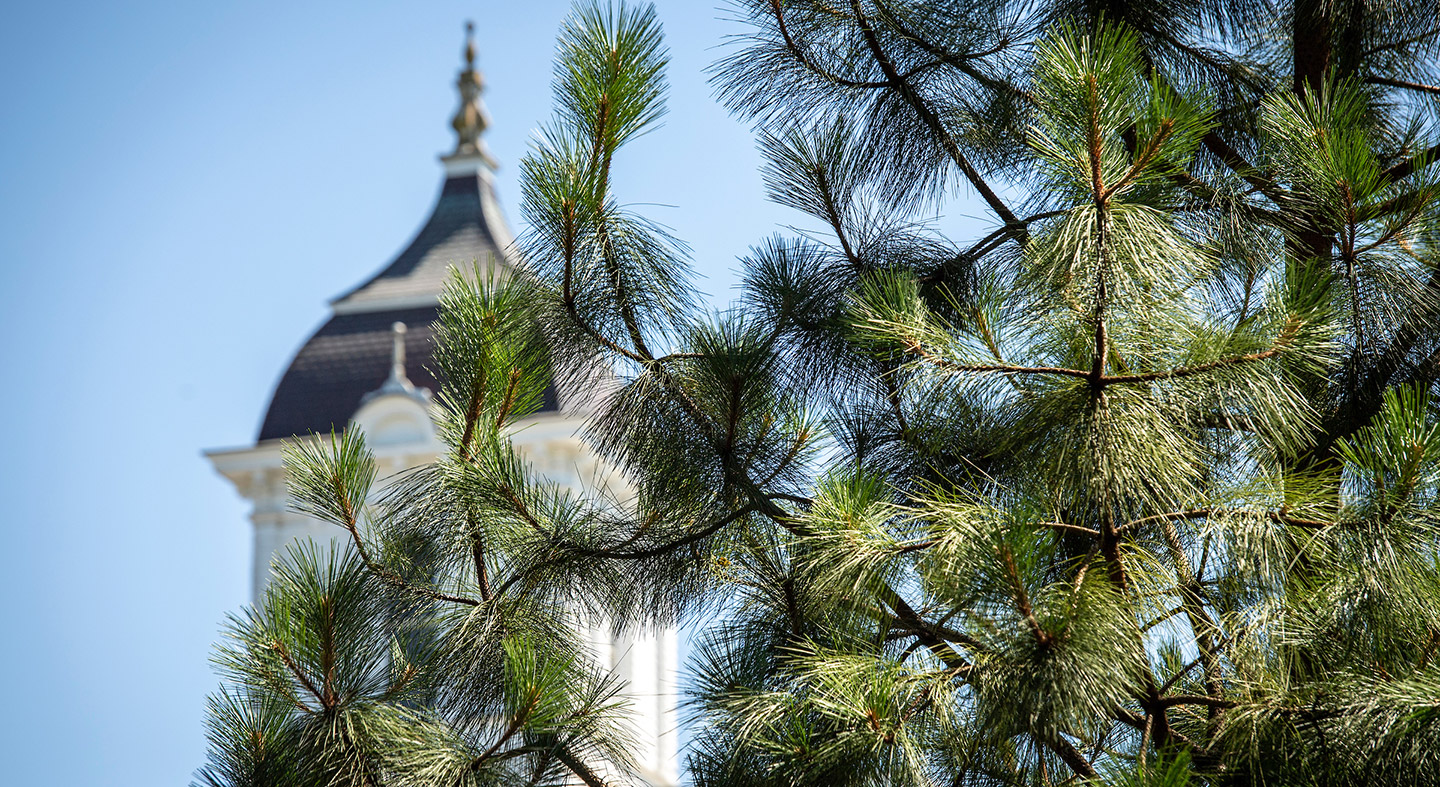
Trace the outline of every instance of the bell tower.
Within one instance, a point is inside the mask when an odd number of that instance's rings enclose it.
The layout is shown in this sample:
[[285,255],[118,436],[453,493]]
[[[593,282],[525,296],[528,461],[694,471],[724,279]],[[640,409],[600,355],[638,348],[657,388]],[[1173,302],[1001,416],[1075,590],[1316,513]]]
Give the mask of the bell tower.
[[[257,600],[269,579],[272,559],[288,544],[301,538],[328,541],[343,535],[335,527],[290,510],[280,445],[288,438],[361,428],[375,456],[380,479],[435,460],[443,449],[430,414],[430,391],[439,389],[430,369],[439,298],[453,266],[478,266],[482,273],[500,273],[514,265],[512,235],[501,211],[492,179],[498,166],[482,138],[491,121],[482,101],[484,81],[476,66],[473,26],[468,24],[463,67],[458,76],[459,106],[451,122],[458,140],[453,151],[441,157],[445,177],[432,211],[408,245],[376,274],[331,301],[330,317],[302,345],[278,380],[253,446],[206,451],[206,457],[252,506],[253,543],[252,588]],[[668,631],[640,636],[615,634],[599,624],[589,632],[590,644],[600,663],[628,681],[641,775],[657,787],[676,784],[676,632]],[[541,408],[516,430],[515,444],[535,470],[553,482],[580,491],[606,475],[603,465],[576,436],[585,416],[579,398],[551,388]]]

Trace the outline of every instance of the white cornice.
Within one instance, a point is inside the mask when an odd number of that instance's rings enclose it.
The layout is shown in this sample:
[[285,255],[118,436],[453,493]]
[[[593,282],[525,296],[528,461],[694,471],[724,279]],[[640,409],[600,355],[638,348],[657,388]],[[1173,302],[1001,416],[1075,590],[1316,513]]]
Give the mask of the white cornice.
[[331,302],[332,312],[338,315],[428,307],[437,305],[439,301],[439,293],[372,298],[342,297]]
[[468,155],[464,154],[446,155],[440,157],[447,178],[452,177],[471,175],[477,175],[488,183],[492,181],[494,169],[498,166],[490,155],[482,149],[481,155]]

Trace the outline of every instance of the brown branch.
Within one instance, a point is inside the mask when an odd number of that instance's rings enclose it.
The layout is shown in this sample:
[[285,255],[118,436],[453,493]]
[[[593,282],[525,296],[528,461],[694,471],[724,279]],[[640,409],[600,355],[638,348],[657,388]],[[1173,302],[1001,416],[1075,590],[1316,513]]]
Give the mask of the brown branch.
[[1103,142],[1099,116],[1100,101],[1098,95],[1098,81],[1094,73],[1086,75],[1086,82],[1090,107],[1087,129],[1088,152],[1090,168],[1091,188],[1097,209],[1103,209],[1106,201],[1106,190],[1102,172]]
[[1161,121],[1160,126],[1156,133],[1134,157],[1128,170],[1120,179],[1106,188],[1101,198],[1102,202],[1108,201],[1112,196],[1127,186],[1136,178],[1154,161],[1165,141],[1173,133],[1174,119],[1166,118]]
[[[885,604],[889,606],[898,621],[951,670],[959,677],[969,675],[974,667],[965,659],[901,597],[887,585],[882,585],[880,595]],[[1058,735],[1053,738],[1035,736],[1036,740],[1052,750],[1069,766],[1074,773],[1084,778],[1092,778],[1097,774],[1092,764],[1082,756],[1068,740]],[[968,647],[979,646],[974,640],[962,634],[947,629],[946,634]]]
[[638,357],[642,363],[653,362],[654,358],[647,346],[632,305],[626,293],[619,266],[612,252],[607,235],[605,245],[606,269],[618,299],[622,320],[626,327],[635,351],[632,357]]
[[[777,23],[777,28],[789,52],[804,66],[813,73],[825,80],[844,87],[859,89],[881,89],[895,87],[894,81],[854,80],[838,76],[824,69],[810,57],[808,51],[792,35],[785,21],[780,0],[771,0],[771,9]],[[942,65],[953,65],[963,70],[967,69],[969,60],[980,59],[996,54],[1010,46],[1010,41],[1004,41],[989,50],[967,55],[958,55],[944,51],[918,39],[914,41],[928,52],[934,55],[936,59],[914,66],[899,77],[903,81]],[[981,82],[994,82],[983,75],[971,75]]]
[[894,378],[894,374],[898,369],[886,362],[887,368],[882,371],[880,378],[884,392],[901,434],[906,440],[910,439],[911,431],[908,419],[904,412],[901,392]]
[[1096,537],[1100,536],[1100,531],[1090,528],[1059,521],[1038,522],[1037,524],[1055,529]]
[[1340,235],[1340,256],[1344,262],[1346,279],[1349,285],[1351,300],[1351,319],[1356,348],[1363,352],[1366,344],[1360,290],[1355,262],[1356,258],[1355,238],[1358,224],[1352,190],[1348,182],[1342,180],[1340,184],[1345,206],[1345,226]]
[[538,690],[532,689],[524,707],[518,711],[500,738],[496,741],[483,753],[474,759],[471,764],[471,769],[478,769],[484,762],[490,758],[511,738],[522,728],[541,698]]
[[334,686],[336,665],[335,640],[334,602],[332,597],[324,596],[322,605],[326,617],[322,630],[321,664],[323,675],[321,689],[323,693],[322,703],[327,709],[335,706],[337,699]]
[[489,584],[486,554],[483,540],[476,525],[472,519],[469,523],[471,530],[471,544],[472,558],[476,571],[478,587],[483,601],[487,602],[493,599]]
[[[811,436],[807,430],[802,430],[797,435],[791,446],[769,474],[765,478],[761,479],[758,485],[763,488],[773,482],[799,455],[801,451],[809,441]],[[747,467],[749,462],[747,458]]]
[[496,414],[495,425],[498,430],[503,425],[515,403],[518,385],[522,376],[521,370],[517,367],[512,367],[508,384],[499,409]]
[[[1166,520],[1162,527],[1163,537],[1174,561],[1180,581],[1181,603],[1196,641],[1198,656],[1203,665],[1204,688],[1212,696],[1220,696],[1220,675],[1213,635],[1220,631],[1206,605],[1213,605],[1190,565],[1188,557],[1185,553],[1173,520]],[[1163,688],[1156,691],[1157,695],[1163,693]]]
[[[1097,387],[1113,384],[1147,382],[1188,377],[1227,367],[1262,361],[1283,354],[1298,331],[1298,320],[1292,320],[1268,350],[1241,356],[1234,356],[1192,366],[1184,366],[1162,371],[1124,375],[1111,375],[1097,374],[1094,367],[1089,371],[1062,367],[1022,366],[1003,364],[963,364],[938,357],[913,340],[904,348],[906,352],[946,371],[978,373],[1058,375],[1091,380]],[[1097,329],[1096,364],[1104,361],[1104,352],[1100,349],[1103,340],[1103,326]]]
[[[1144,624],[1140,626],[1139,630],[1143,633],[1148,631],[1158,625],[1169,620],[1175,616],[1184,612],[1184,605],[1173,607],[1164,612],[1159,616],[1151,619]],[[1162,691],[1168,687],[1162,687]]]
[[[1176,169],[1171,172],[1170,177],[1175,183],[1197,199],[1202,199],[1213,205],[1222,197],[1214,187],[1186,172]],[[1285,215],[1277,211],[1247,202],[1240,202],[1233,207],[1237,212],[1277,227],[1288,226]]]
[[562,241],[563,264],[562,269],[562,302],[571,321],[584,333],[603,347],[630,360],[643,363],[646,359],[642,358],[632,351],[620,346],[606,337],[582,318],[577,309],[573,285],[574,271],[574,259],[578,229],[576,225],[575,206],[572,201],[566,200],[562,205],[563,220]]
[[1433,28],[1422,33],[1392,42],[1388,42],[1364,51],[1359,58],[1366,61],[1372,56],[1382,52],[1401,48],[1424,41],[1426,39],[1440,35],[1440,28]]
[[[1196,666],[1201,664],[1203,660],[1203,656],[1194,659],[1179,670],[1159,688],[1159,692],[1162,694],[1170,689]],[[1172,616],[1182,611],[1180,607],[1176,607],[1167,617]]]
[[1373,251],[1383,245],[1390,242],[1410,228],[1409,223],[1418,217],[1420,210],[1415,210],[1375,240],[1349,252],[1352,260],[1360,257]]
[[770,0],[772,10],[778,29],[787,48],[797,61],[814,73],[827,81],[846,87],[868,89],[890,87],[892,82],[856,81],[839,77],[819,67],[809,56],[807,52],[792,36],[785,21],[781,0]]
[[[652,361],[653,357],[646,345],[620,275],[620,271],[602,214],[600,230],[601,242],[607,273],[616,296],[623,321],[629,333],[635,354],[646,361]],[[598,178],[598,185],[595,196],[597,203],[603,205],[607,193],[612,151],[603,145],[610,118],[609,95],[602,95],[597,111],[596,126],[591,156],[590,166]],[[612,49],[611,54],[612,71],[618,71],[618,52]]]
[[875,32],[858,0],[851,0],[850,5],[867,45],[878,65],[904,101],[914,109],[924,123],[939,139],[943,148],[965,177],[990,207],[1002,220],[1006,226],[1015,228],[1012,235],[1022,246],[1028,241],[1028,231],[1009,207],[989,185],[964,155],[955,139],[948,131],[933,108],[921,97],[909,83],[903,80],[881,45]]
[[[977,260],[997,248],[1006,240],[1010,238],[1015,228],[1007,225],[988,234],[957,255],[951,262],[963,260],[968,261]],[[1027,227],[1033,222],[1067,214],[1067,210],[1052,210],[1035,214],[1019,220],[1019,224]],[[921,283],[933,284],[942,282],[945,277],[944,266],[918,279]]]
[[1089,371],[1057,367],[1028,367],[1003,364],[959,364],[936,356],[926,351],[919,344],[913,344],[905,349],[912,354],[918,355],[926,362],[949,371],[982,373],[1019,374],[1042,374],[1067,376],[1085,379],[1092,375]]
[[1075,774],[1085,779],[1092,779],[1098,775],[1091,762],[1083,757],[1077,749],[1067,740],[1057,734],[1054,738],[1042,737],[1036,738],[1058,755]]
[[783,500],[807,507],[807,508],[813,504],[813,500],[804,497],[782,493],[768,493],[765,498],[772,500]]
[[388,698],[394,697],[407,688],[413,679],[420,675],[420,670],[412,663],[407,660],[404,663],[404,667],[385,691],[385,697]]
[[[1273,179],[1262,174],[1233,147],[1222,138],[1213,128],[1202,136],[1201,143],[1206,149],[1232,171],[1269,199],[1278,203],[1286,196],[1283,191],[1276,189]],[[1146,77],[1157,78],[1169,89],[1175,90],[1168,79],[1155,65],[1151,56],[1147,52],[1142,54]],[[1165,36],[1170,43],[1184,50],[1193,57],[1198,57],[1209,62],[1212,67],[1219,66],[1201,52]],[[1188,173],[1180,173],[1189,178]]]
[[[465,417],[465,428],[458,447],[459,459],[461,463],[468,463],[471,457],[471,444],[477,427],[486,389],[484,373],[478,373],[473,383]],[[472,540],[472,557],[475,567],[479,589],[483,601],[487,602],[491,600],[484,545],[478,528],[467,512]],[[512,369],[511,379],[506,396],[496,420],[496,428],[500,426],[512,402],[519,369]]]
[[1151,523],[1225,516],[1262,515],[1277,523],[1316,529],[1346,524],[1338,521],[1318,520],[1295,517],[1282,512],[1268,511],[1247,511],[1243,509],[1204,508],[1153,515],[1130,521],[1121,527],[1124,532]]
[[479,606],[481,602],[470,598],[446,594],[413,584],[373,559],[358,529],[358,517],[345,493],[343,481],[337,475],[331,475],[331,485],[339,501],[344,521],[341,525],[350,535],[358,555],[369,570],[389,585],[432,600],[463,604],[469,606]]
[[679,360],[690,360],[704,358],[708,356],[704,353],[692,352],[676,352],[653,359],[653,363],[664,363]]
[[1272,179],[1261,174],[1241,154],[1222,139],[1217,132],[1212,130],[1206,133],[1201,140],[1206,149],[1214,155],[1229,168],[1262,194],[1273,201],[1281,201],[1286,195],[1281,191],[1277,190]]
[[726,526],[748,515],[756,512],[756,507],[751,505],[743,507],[696,532],[671,542],[642,550],[627,552],[620,552],[602,549],[575,547],[571,551],[586,557],[598,557],[610,559],[629,560],[643,559],[657,556],[673,550],[684,547],[702,540],[714,534]]
[[[293,659],[283,644],[278,640],[272,640],[269,647],[279,654],[284,664],[294,676],[321,704],[327,711],[332,706],[327,697],[312,681]],[[295,702],[308,712],[315,713],[296,698]]]
[[[892,588],[883,584],[878,591],[881,602],[886,605],[899,623],[916,637],[937,658],[959,676],[968,675],[974,666],[952,647],[944,636],[940,634]],[[970,646],[979,644],[957,632],[953,632],[961,643]]]
[[542,525],[530,510],[527,504],[515,491],[509,484],[501,484],[496,489],[506,501],[511,504],[513,510],[534,530],[542,534],[546,532]]
[[1012,552],[1007,545],[1002,545],[999,551],[1003,566],[1010,584],[1017,610],[1030,629],[1038,644],[1043,648],[1047,649],[1055,642],[1052,634],[1040,626],[1034,615],[1031,604]]
[[1227,709],[1238,707],[1238,702],[1221,698],[1199,695],[1174,695],[1166,697],[1161,697],[1158,701],[1161,706],[1168,707],[1191,704],[1200,705],[1206,705],[1214,708]]
[[[1064,531],[1076,533],[1092,537],[1098,537],[1101,533],[1094,529],[1058,521],[1035,522],[1038,525]],[[897,552],[902,554],[931,548],[940,543],[940,539],[927,539],[911,542],[898,547]]]
[[484,373],[477,373],[471,387],[470,397],[465,415],[465,427],[458,448],[460,461],[463,463],[468,461],[470,457],[470,444],[473,439],[485,395],[486,379]]
[[1010,47],[1012,43],[1007,37],[1003,37],[995,46],[987,50],[962,55],[943,48],[924,38],[902,24],[898,16],[891,11],[888,3],[877,0],[877,6],[881,7],[887,24],[903,38],[936,58],[938,62],[953,66],[962,73],[987,87],[1011,94],[1029,103],[1034,104],[1034,97],[1026,91],[1009,82],[991,76],[975,69],[971,62],[994,55]]
[[1140,772],[1143,773],[1147,772],[1146,759],[1148,747],[1149,747],[1153,729],[1154,716],[1147,711],[1144,717],[1145,721],[1138,753],[1138,763]]
[[864,265],[854,250],[844,229],[843,220],[830,188],[830,180],[824,166],[817,166],[814,170],[823,200],[823,205],[827,220],[835,234],[847,259],[856,271],[863,270]]
[[[572,322],[603,347],[637,363],[653,362],[635,326],[633,313],[623,301],[623,291],[607,243],[605,252],[607,268],[617,295],[621,297],[622,316],[632,333],[632,340],[637,341],[635,350],[624,348],[601,333],[582,318],[577,309],[573,284],[574,272],[574,257],[577,251],[578,232],[576,206],[572,200],[562,202],[563,223],[562,238],[563,267],[562,272],[562,301]],[[589,165],[590,171],[598,180],[599,185],[591,196],[602,200],[606,191],[610,158],[608,153],[602,156],[603,143],[609,120],[609,104],[607,98],[602,96],[598,112]]]
[[1102,377],[1102,384],[1118,383],[1135,383],[1188,377],[1226,367],[1251,363],[1268,359],[1280,354],[1285,349],[1282,347],[1274,347],[1261,352],[1227,358],[1193,366],[1176,368],[1164,371],[1126,375],[1114,375]]
[[1440,143],[1436,143],[1428,148],[1393,166],[1383,172],[1382,177],[1393,181],[1404,178],[1423,168],[1427,167],[1440,158]]
[[[1096,273],[1095,278],[1094,333],[1091,368],[1087,376],[1096,395],[1103,391],[1105,373],[1109,363],[1109,344],[1106,311],[1108,304],[1106,269],[1108,262],[1108,194],[1102,171],[1103,141],[1099,115],[1098,83],[1094,74],[1089,74],[1086,79],[1090,104],[1087,132],[1092,189],[1096,219],[1095,240]],[[1107,540],[1102,536],[1102,549]],[[1118,561],[1111,570],[1118,570]],[[1111,528],[1107,523],[1106,532]]]
[[1381,77],[1376,77],[1372,76],[1365,79],[1365,83],[1392,87],[1426,93],[1440,95],[1440,86],[1412,82]]
[[939,543],[939,539],[926,539],[922,541],[908,543],[898,547],[897,552],[901,554],[928,549],[933,547]]
[[[669,543],[642,550],[625,552],[607,549],[592,549],[569,544],[561,544],[560,547],[575,555],[620,560],[639,560],[657,556],[695,543],[714,534],[727,525],[751,513],[756,513],[757,507],[752,505],[744,507],[696,532]],[[495,591],[495,596],[501,596],[515,584],[528,577],[530,573],[513,575]],[[558,557],[546,561],[534,567],[532,571],[557,564],[563,559]],[[529,519],[533,528],[539,532],[544,533],[533,519]],[[633,536],[626,543],[634,540]]]
[[589,766],[579,760],[563,745],[557,748],[555,756],[563,764],[588,787],[609,787]]

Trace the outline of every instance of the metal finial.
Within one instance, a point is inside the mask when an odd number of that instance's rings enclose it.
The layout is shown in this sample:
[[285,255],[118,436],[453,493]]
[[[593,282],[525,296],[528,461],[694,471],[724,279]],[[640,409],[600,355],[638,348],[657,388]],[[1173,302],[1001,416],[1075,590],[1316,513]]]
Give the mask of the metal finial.
[[410,385],[405,370],[406,357],[405,352],[405,341],[407,330],[405,323],[396,321],[392,326],[393,347],[392,352],[392,366],[389,380],[406,385]]
[[380,388],[365,395],[361,400],[363,404],[377,397],[396,394],[408,396],[424,403],[428,403],[430,395],[429,389],[417,389],[409,379],[406,373],[406,350],[405,343],[407,328],[405,323],[397,321],[391,325],[392,339],[392,362],[389,376]]
[[480,138],[489,125],[489,118],[480,97],[484,89],[483,78],[474,66],[476,55],[473,36],[474,30],[473,22],[466,22],[466,45],[464,51],[465,66],[458,77],[457,84],[460,94],[460,106],[452,120],[451,124],[458,136],[456,149],[451,156],[481,156],[488,160],[489,156],[485,151]]

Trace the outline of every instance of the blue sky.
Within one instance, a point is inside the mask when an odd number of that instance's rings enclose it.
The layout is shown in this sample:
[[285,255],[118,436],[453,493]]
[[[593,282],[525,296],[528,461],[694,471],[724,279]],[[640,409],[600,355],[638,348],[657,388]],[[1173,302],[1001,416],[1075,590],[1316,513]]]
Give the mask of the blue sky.
[[[474,18],[493,126],[486,139],[503,166],[498,189],[518,230],[517,165],[537,124],[549,115],[553,38],[568,2],[482,2],[12,3],[0,32],[0,72],[5,75],[0,145],[0,362],[5,370],[0,400],[10,447],[0,451],[5,567],[0,576],[0,673],[6,682],[0,737],[7,784],[136,785],[185,784],[204,758],[203,701],[216,682],[207,660],[224,615],[249,600],[250,527],[240,499],[201,456],[201,449],[251,444],[271,389],[291,354],[326,315],[326,302],[388,262],[424,220],[441,181],[436,155],[449,149],[463,21]],[[704,72],[725,35],[740,30],[707,2],[659,0],[672,57],[670,116],[617,163],[622,201],[671,205],[648,212],[693,245],[701,284],[717,307],[733,297],[735,258],[797,216],[765,202],[751,133],[713,102]]]

